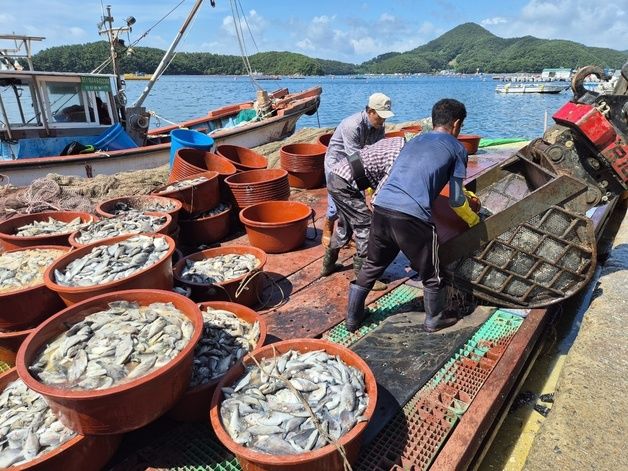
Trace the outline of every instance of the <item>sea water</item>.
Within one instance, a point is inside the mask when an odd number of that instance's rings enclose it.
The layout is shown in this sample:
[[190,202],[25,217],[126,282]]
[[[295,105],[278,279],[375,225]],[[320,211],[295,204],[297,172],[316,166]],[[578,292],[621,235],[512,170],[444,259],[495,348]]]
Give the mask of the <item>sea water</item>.
[[[551,115],[572,97],[569,90],[556,95],[544,94],[497,94],[494,89],[500,82],[493,80],[490,75],[456,76],[372,76],[359,80],[349,77],[326,76],[257,81],[267,92],[285,87],[294,92],[316,86],[322,86],[321,104],[317,114],[302,117],[296,127],[333,127],[350,114],[363,109],[371,93],[382,92],[391,97],[394,116],[387,122],[398,123],[429,117],[432,105],[441,98],[456,98],[466,105],[468,115],[461,133],[476,134],[489,138],[519,137],[530,139],[542,136],[546,118],[549,127],[553,123]],[[151,127],[163,126],[169,124],[166,120],[176,122],[204,116],[209,111],[225,105],[255,99],[256,89],[249,77],[217,76],[171,76],[162,76],[155,86],[144,104],[164,120],[151,119]],[[126,86],[129,104],[136,100],[147,83],[143,81],[129,81]]]

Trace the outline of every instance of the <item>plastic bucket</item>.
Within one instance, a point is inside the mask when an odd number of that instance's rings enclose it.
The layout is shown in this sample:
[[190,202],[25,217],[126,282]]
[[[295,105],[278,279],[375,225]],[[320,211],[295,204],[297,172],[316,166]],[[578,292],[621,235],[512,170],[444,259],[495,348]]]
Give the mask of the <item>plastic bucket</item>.
[[254,357],[257,361],[293,350],[303,353],[319,350],[323,350],[332,355],[338,356],[345,364],[355,367],[363,373],[366,390],[369,397],[367,408],[363,414],[365,420],[358,423],[337,441],[343,446],[349,463],[355,463],[359,457],[362,435],[373,415],[377,404],[377,384],[374,375],[364,360],[346,347],[325,340],[308,338],[282,341],[255,350],[247,355],[227,372],[215,389],[211,404],[210,417],[211,423],[218,440],[235,455],[242,469],[252,471],[306,471],[343,470],[343,461],[337,449],[331,443],[315,450],[293,455],[273,455],[255,451],[236,443],[224,428],[220,414],[220,407],[224,398],[223,388],[233,385],[244,373],[246,365],[252,365]]
[[[77,435],[51,451],[19,465],[9,467],[12,471],[55,471],[59,470],[72,471],[97,471],[103,468],[116,451],[122,439],[122,434],[117,435],[91,436]],[[0,376],[0,394],[12,382],[18,379],[17,369],[13,368]]]
[[181,129],[173,129],[170,134],[171,143],[170,152],[170,161],[169,159],[170,167],[172,168],[175,156],[178,149],[183,148],[189,148],[205,150],[211,150],[214,144],[214,139],[198,131]]
[[109,128],[107,131],[97,138],[96,142],[93,144],[96,149],[108,151],[113,151],[139,147],[127,133],[126,133],[121,124],[117,123]]
[[[37,327],[22,344],[17,354],[16,365],[20,377],[28,387],[42,395],[60,421],[70,429],[85,435],[106,435],[122,433],[140,428],[156,419],[172,408],[186,390],[191,377],[194,348],[202,333],[203,323],[202,315],[196,303],[174,292],[151,289],[140,289],[108,293],[93,297],[61,311]],[[143,306],[158,302],[171,303],[191,321],[194,331],[189,341],[179,353],[167,363],[145,375],[105,389],[87,390],[65,389],[42,383],[30,374],[28,367],[32,365],[37,353],[49,342],[74,324],[83,320],[87,315],[106,308],[113,301],[135,302]]]
[[[209,416],[212,397],[216,386],[224,375],[214,379],[207,383],[187,390],[182,397],[167,415],[169,417],[178,421],[206,421]],[[242,320],[251,324],[259,322],[260,335],[256,345],[255,349],[259,348],[264,345],[267,333],[267,324],[265,318],[250,308],[240,304],[230,302],[218,301],[211,301],[199,304],[202,312],[208,307],[215,309],[226,310],[231,312]],[[239,361],[233,365],[239,364]]]

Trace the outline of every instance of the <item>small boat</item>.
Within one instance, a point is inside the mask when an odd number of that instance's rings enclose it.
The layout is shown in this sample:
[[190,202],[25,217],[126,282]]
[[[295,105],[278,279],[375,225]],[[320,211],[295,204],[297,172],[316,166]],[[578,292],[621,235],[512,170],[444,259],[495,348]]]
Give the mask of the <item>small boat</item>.
[[[170,156],[170,131],[179,128],[188,128],[210,135],[216,143],[253,147],[284,138],[293,133],[298,119],[304,114],[313,115],[320,105],[321,87],[313,87],[297,93],[290,93],[286,87],[270,92],[258,91],[257,99],[221,107],[201,117],[155,129],[149,130],[151,114],[142,104],[153,85],[169,63],[180,35],[172,44],[138,100],[130,106],[120,106],[126,102],[122,76],[118,74],[44,72],[31,70],[0,70],[0,182],[23,186],[50,173],[92,177],[99,174],[113,174],[118,172],[154,168],[168,163]],[[23,36],[27,51],[31,50],[30,41],[44,38]],[[198,0],[188,16],[188,24],[203,0]],[[109,22],[110,31],[122,31],[124,28],[114,28]],[[109,7],[106,18],[113,19]],[[29,56],[29,69],[32,63]]]
[[136,72],[134,73],[125,73],[124,75],[124,79],[125,81],[132,80],[149,80],[151,76],[142,72]]
[[508,94],[506,93],[534,93],[557,94],[569,88],[569,85],[546,83],[532,83],[516,84],[508,83],[506,84],[497,86],[495,91],[498,93]]

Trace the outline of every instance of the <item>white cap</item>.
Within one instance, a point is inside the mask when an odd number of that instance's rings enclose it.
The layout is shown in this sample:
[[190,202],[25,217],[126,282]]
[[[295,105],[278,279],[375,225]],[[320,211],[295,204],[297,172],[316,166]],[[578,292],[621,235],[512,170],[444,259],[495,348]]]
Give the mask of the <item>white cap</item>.
[[391,99],[387,96],[382,93],[373,93],[369,98],[367,106],[372,109],[375,110],[380,117],[386,119],[394,116],[394,114],[391,110]]

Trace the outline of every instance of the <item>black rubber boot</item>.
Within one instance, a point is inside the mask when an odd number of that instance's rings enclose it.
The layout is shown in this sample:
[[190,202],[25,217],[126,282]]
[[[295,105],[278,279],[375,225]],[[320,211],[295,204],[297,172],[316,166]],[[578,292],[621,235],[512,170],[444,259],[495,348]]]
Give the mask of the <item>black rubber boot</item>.
[[457,314],[446,310],[447,291],[444,287],[440,289],[434,290],[424,289],[424,304],[426,316],[424,328],[427,332],[435,332],[455,324],[458,322]]
[[[354,256],[353,259],[353,265],[356,279],[360,271],[365,260],[366,259],[362,257]],[[376,291],[382,291],[387,289],[387,284],[379,280],[376,280],[371,290]]]
[[342,265],[336,263],[338,259],[340,249],[326,248],[325,253],[323,259],[323,266],[321,272],[321,276],[325,277],[330,275],[333,273],[342,269]]
[[355,284],[353,281],[350,284],[348,304],[346,319],[346,327],[348,331],[355,332],[358,328],[364,319],[365,313],[364,304],[367,296],[370,290]]

